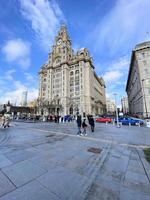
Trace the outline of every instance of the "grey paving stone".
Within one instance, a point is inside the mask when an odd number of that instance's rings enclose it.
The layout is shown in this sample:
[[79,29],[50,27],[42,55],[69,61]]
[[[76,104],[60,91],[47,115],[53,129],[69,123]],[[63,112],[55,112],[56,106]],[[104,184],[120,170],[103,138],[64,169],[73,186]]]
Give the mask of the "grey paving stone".
[[4,174],[0,171],[0,197],[9,192],[15,189],[16,188]]
[[46,170],[42,169],[36,165],[32,163],[29,161],[22,161],[22,162],[15,164],[11,166],[7,167],[3,169],[4,172],[17,187],[22,185],[32,180],[45,173],[46,173]]
[[6,156],[11,162],[16,163],[21,161],[26,160],[34,156],[35,154],[25,150],[21,150],[14,152],[5,154]]
[[[56,167],[56,163],[54,159],[54,162],[52,158],[48,158],[47,156],[37,156],[39,157],[35,157],[29,160],[30,161],[39,167],[44,169],[48,171]],[[60,165],[60,162],[59,163]]]
[[1,154],[0,155],[0,168],[4,168],[3,167],[11,165],[12,163],[5,155]]
[[133,172],[138,173],[145,175],[145,171],[142,164],[140,160],[131,160],[129,161],[128,170]]
[[146,175],[141,174],[132,172],[130,171],[128,171],[123,182],[122,181],[122,185],[126,187],[127,188],[131,189],[137,192],[137,193],[141,193],[140,192],[146,195],[149,195],[150,197],[150,184]]
[[41,185],[41,184],[36,181],[34,181],[30,183],[25,185],[22,187],[21,187],[10,193],[5,195],[6,196],[1,197],[0,200],[59,200],[61,199],[56,196],[56,195],[51,193],[46,189],[42,186]]
[[109,171],[115,171],[124,172],[126,170],[128,163],[129,157],[127,156],[122,156],[119,158],[115,158],[110,156],[108,160],[106,161],[104,167],[105,165],[105,168]]
[[133,182],[134,184],[134,182],[138,184],[149,184],[149,181],[146,175],[140,174],[135,172],[127,171],[126,175],[125,176],[125,181]]
[[142,161],[146,170],[150,170],[150,162],[149,162],[144,158],[142,158]]
[[[78,154],[73,157],[67,161],[65,163],[65,167],[72,170],[72,171],[76,171],[78,173],[82,174],[87,175],[87,172],[89,166],[90,168],[89,163],[92,158],[92,161],[94,161],[94,156],[95,158],[100,155],[96,155],[98,156],[91,154],[87,154],[86,152],[86,156],[82,151],[81,154],[78,155]],[[92,163],[91,164],[92,166]]]
[[121,187],[120,192],[120,200],[149,200],[150,199],[150,195],[148,195],[138,192],[134,190],[123,187]]
[[81,199],[82,194],[84,191],[83,192],[84,185],[88,184],[88,180],[87,178],[76,173],[70,171],[62,167],[57,167],[57,168],[50,171],[44,175],[38,178],[37,180],[43,185],[51,192],[57,194],[57,197],[58,195],[60,199],[67,200],[74,200]]
[[105,187],[101,184],[102,185],[94,184],[93,184],[88,194],[87,193],[87,197],[86,200],[120,200],[119,197],[119,192],[116,192],[112,190],[112,188]]
[[120,190],[120,184],[122,183],[118,182],[114,181],[116,180],[111,180],[110,178],[105,176],[100,173],[98,173],[96,178],[94,182],[96,185],[102,185],[103,187],[111,189],[113,191],[118,193]]

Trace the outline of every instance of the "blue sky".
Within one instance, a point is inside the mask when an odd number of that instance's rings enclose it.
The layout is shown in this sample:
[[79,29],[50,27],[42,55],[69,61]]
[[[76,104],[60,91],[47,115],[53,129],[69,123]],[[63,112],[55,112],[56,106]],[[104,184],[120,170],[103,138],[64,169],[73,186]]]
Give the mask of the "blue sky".
[[42,64],[47,61],[48,54],[54,41],[54,37],[58,31],[62,20],[66,23],[72,42],[72,47],[76,50],[82,47],[87,47],[91,53],[97,74],[103,77],[106,83],[106,92],[108,97],[113,97],[113,93],[118,93],[119,98],[125,94],[125,88],[130,60],[131,51],[137,43],[150,39],[150,0],[81,0],[79,1],[63,0],[2,0],[0,2],[0,61],[0,103],[6,103],[9,99],[13,103],[20,102],[22,91],[28,90],[28,101],[37,98],[38,94],[38,72]]

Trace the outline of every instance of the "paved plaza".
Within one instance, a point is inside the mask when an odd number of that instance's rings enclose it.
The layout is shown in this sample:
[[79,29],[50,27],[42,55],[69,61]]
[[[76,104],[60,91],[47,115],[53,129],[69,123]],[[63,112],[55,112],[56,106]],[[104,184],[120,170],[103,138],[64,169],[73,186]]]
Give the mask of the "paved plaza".
[[[95,132],[92,134],[88,126],[87,136],[76,136],[77,128],[75,122],[58,124],[42,122],[33,123],[15,122],[7,129],[0,128],[0,200],[136,200],[150,200],[150,165],[145,159],[142,149],[150,146],[150,128],[144,127],[134,127],[124,126],[117,128],[110,124],[96,124]],[[99,152],[89,151],[90,148],[97,148]]]

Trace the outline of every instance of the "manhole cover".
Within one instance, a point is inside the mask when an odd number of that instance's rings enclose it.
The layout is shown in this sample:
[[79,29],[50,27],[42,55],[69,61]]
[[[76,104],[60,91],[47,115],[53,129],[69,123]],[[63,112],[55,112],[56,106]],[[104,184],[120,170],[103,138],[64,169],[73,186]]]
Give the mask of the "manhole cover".
[[87,151],[89,152],[96,153],[98,153],[96,154],[101,153],[102,150],[100,148],[96,148],[92,147],[93,148],[89,148]]

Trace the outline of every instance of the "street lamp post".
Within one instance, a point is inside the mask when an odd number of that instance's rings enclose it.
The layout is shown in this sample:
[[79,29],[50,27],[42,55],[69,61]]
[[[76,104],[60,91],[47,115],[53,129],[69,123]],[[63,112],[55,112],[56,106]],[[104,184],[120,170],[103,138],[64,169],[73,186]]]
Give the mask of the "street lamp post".
[[117,93],[114,93],[115,98],[115,102],[116,114],[117,126],[118,128],[119,126],[118,113],[117,106],[117,98],[116,100]]
[[143,99],[144,101],[146,114],[146,118],[148,118],[147,106],[145,96],[144,86],[143,81],[144,83],[145,79],[142,79],[142,83],[143,91]]

